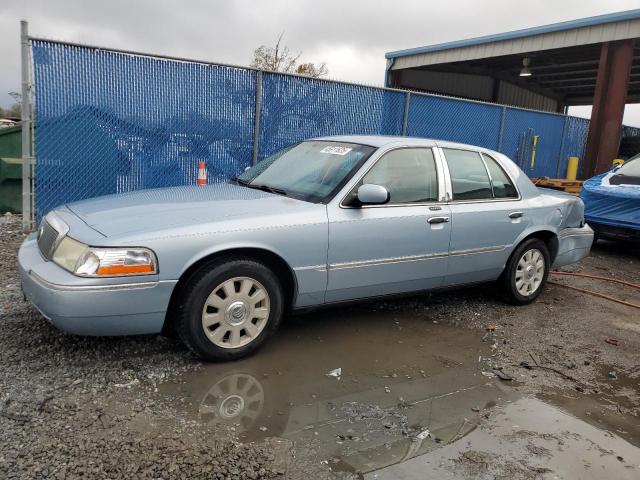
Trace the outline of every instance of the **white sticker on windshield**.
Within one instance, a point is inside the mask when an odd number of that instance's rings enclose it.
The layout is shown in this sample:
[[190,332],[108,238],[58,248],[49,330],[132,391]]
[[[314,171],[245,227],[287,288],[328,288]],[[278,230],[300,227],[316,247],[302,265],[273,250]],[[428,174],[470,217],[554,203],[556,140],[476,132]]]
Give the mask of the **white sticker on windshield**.
[[320,153],[325,153],[337,155],[345,155],[353,149],[351,148],[344,147],[338,146],[327,146],[320,151]]

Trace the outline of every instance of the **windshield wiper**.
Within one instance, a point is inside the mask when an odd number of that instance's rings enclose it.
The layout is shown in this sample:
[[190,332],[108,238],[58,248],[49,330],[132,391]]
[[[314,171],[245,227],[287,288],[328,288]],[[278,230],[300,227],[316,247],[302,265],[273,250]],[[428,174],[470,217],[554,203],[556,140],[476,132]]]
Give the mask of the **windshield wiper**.
[[238,178],[239,177],[233,177],[229,179],[230,182],[234,182],[237,184],[242,185],[244,186],[249,185],[250,182],[246,180]]
[[272,193],[281,195],[288,196],[288,194],[285,190],[267,185],[261,184],[252,184],[251,182],[237,177],[233,177],[228,181],[234,182],[239,185],[245,186],[249,188],[256,189]]
[[249,188],[252,188],[264,191],[271,193],[287,196],[288,196],[288,194],[285,190],[267,185],[261,184],[255,184],[248,183],[244,184],[245,185]]

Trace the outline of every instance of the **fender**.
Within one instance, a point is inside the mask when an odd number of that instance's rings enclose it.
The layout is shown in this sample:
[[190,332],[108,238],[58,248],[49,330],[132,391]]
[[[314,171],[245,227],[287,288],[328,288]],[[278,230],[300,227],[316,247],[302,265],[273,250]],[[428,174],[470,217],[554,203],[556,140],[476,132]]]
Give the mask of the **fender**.
[[289,267],[292,272],[295,272],[285,255],[279,250],[260,242],[250,241],[244,241],[242,242],[235,241],[214,245],[199,251],[189,258],[182,267],[178,275],[179,278],[194,264],[210,256],[227,251],[242,249],[251,249],[262,250],[281,258]]
[[[507,259],[509,258],[515,249],[524,239],[537,233],[541,233],[548,236],[551,236],[557,240],[557,238],[559,227],[547,224],[543,224],[541,225],[533,225],[524,230],[517,238],[511,246],[507,246],[508,254]],[[550,248],[550,253],[552,262],[557,252],[557,246]]]
[[294,267],[289,259],[278,249],[266,243],[253,241],[233,241],[214,245],[202,250],[191,257],[182,265],[179,277],[180,278],[194,265],[210,256],[236,250],[257,250],[278,258],[287,268],[292,279],[291,305],[297,308],[316,305],[324,303],[324,296],[326,288],[327,276],[326,265],[318,266],[324,268],[310,268],[306,265]]

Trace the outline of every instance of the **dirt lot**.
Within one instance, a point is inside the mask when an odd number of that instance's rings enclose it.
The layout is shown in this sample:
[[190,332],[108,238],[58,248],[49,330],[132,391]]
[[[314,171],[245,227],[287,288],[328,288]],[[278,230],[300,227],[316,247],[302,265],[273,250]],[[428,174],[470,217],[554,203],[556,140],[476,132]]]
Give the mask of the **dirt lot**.
[[[52,327],[29,305],[23,302],[15,267],[16,253],[22,237],[18,218],[4,216],[0,226],[0,478],[423,478],[428,471],[438,478],[639,478],[640,466],[640,310],[550,284],[540,299],[528,307],[505,306],[490,286],[312,313],[288,319],[276,338],[256,356],[233,364],[201,364],[176,341],[160,337],[112,338],[82,338],[63,334]],[[589,258],[568,270],[640,283],[640,249],[600,242]],[[600,292],[640,305],[640,292],[622,285],[583,278],[554,276],[553,281]],[[623,340],[618,346],[605,342],[611,338]],[[341,367],[340,378],[326,374]]]

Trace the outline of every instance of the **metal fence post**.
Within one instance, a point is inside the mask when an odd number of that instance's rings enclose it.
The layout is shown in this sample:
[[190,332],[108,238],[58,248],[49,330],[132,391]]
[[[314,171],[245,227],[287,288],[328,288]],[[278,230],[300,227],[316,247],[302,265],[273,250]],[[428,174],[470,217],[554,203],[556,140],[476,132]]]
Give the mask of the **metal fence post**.
[[561,136],[561,140],[559,156],[557,163],[556,178],[560,178],[560,169],[563,162],[564,154],[565,138],[568,120],[568,115],[565,114]]
[[408,123],[408,119],[410,100],[410,92],[407,92],[405,95],[404,109],[403,114],[402,130],[401,131],[402,136],[406,136],[407,135]]
[[28,22],[23,20],[21,22],[21,128],[22,150],[22,225],[25,232],[30,231],[32,227],[32,210],[31,206],[32,198],[31,186],[32,168],[31,135],[30,83],[30,43],[28,35]]
[[503,106],[502,108],[500,120],[499,133],[497,151],[502,152],[502,146],[503,142],[504,130],[506,111],[507,106]]
[[259,148],[260,130],[260,119],[262,107],[262,71],[258,71],[256,77],[256,90],[255,107],[254,130],[253,146],[252,165],[256,165],[258,161]]

